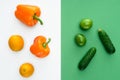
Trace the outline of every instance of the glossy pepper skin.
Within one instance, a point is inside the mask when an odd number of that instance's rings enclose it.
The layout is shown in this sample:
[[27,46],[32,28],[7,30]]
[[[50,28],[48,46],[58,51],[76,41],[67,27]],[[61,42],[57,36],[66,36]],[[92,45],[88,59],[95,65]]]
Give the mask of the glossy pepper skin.
[[48,44],[51,40],[52,39],[48,39],[47,43],[46,40],[47,39],[43,36],[38,36],[34,39],[34,43],[31,45],[30,49],[31,53],[40,58],[43,58],[49,55],[50,51],[50,49],[48,45]]
[[31,27],[35,25],[38,21],[42,24],[41,25],[43,24],[42,19],[41,21],[38,17],[41,15],[41,11],[39,7],[38,6],[28,5],[21,4],[17,5],[16,9],[17,8],[15,12],[15,14],[16,18],[25,24]]

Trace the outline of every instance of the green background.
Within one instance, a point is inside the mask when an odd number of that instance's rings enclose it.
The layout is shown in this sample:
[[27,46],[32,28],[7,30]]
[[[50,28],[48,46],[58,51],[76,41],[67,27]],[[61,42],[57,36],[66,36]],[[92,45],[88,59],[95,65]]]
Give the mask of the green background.
[[[61,31],[62,37],[61,35],[62,41],[61,39],[62,59],[62,78],[60,79],[65,80],[120,80],[120,48],[119,50],[120,44],[119,36],[120,34],[120,0],[62,0],[62,6],[61,4],[62,10],[62,15],[61,13],[62,19],[62,26]],[[98,28],[102,28],[103,29],[107,32],[111,39],[116,49],[116,52],[112,55],[107,54],[107,53],[103,47],[103,46],[100,41],[97,32]],[[88,66],[84,71],[80,71],[77,66],[78,66],[78,63],[84,55],[89,48],[92,48],[90,47],[95,47],[97,48],[97,52],[96,54]],[[80,20],[84,18],[91,18],[93,21],[93,25],[91,29],[87,31],[82,31],[79,27]],[[81,47],[79,47],[75,44],[74,39],[74,38],[77,33],[81,33],[85,35],[87,39],[87,42],[85,46]]]

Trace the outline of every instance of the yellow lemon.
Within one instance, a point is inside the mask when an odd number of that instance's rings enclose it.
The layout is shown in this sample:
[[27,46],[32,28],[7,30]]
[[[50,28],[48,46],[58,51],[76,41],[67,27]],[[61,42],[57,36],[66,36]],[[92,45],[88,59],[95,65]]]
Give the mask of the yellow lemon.
[[34,70],[34,68],[32,64],[28,63],[25,63],[21,65],[19,70],[19,74],[20,72],[21,76],[26,77],[26,78],[31,76],[33,74]]
[[22,36],[18,35],[12,35],[9,39],[8,43],[10,48],[11,48],[11,50],[15,51],[19,51],[23,48],[24,44],[24,40],[23,40]]

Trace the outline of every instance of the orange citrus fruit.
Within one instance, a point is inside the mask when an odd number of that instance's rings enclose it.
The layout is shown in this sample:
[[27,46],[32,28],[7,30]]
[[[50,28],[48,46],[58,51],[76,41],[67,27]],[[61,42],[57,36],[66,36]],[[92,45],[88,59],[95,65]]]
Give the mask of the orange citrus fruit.
[[11,48],[11,50],[15,51],[19,51],[23,48],[24,44],[24,40],[23,40],[22,36],[18,35],[12,35],[9,39],[8,43],[10,48]]
[[19,70],[19,74],[20,72],[21,76],[26,77],[26,78],[31,76],[33,74],[34,70],[34,68],[32,64],[28,63],[25,63],[21,65]]

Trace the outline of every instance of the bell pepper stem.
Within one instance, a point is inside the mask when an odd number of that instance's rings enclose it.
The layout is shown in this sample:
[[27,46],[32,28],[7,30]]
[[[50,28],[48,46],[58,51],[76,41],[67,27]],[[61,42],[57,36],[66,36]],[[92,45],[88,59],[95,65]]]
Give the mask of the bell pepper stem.
[[42,20],[37,16],[35,15],[34,14],[33,19],[35,19],[39,21],[42,26],[43,24]]
[[46,48],[46,46],[50,43],[51,39],[50,37],[47,42],[43,43],[43,47]]

